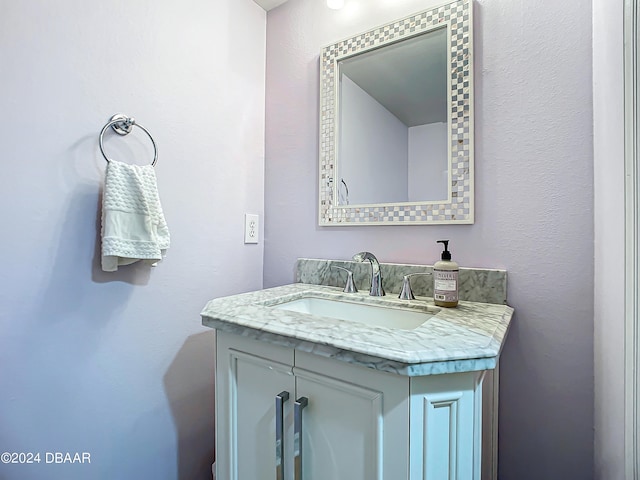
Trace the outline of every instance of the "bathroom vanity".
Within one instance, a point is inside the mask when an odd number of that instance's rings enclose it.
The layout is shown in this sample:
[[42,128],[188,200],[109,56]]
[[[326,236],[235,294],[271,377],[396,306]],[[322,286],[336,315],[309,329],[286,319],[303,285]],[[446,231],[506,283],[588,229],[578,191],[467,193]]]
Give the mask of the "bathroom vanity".
[[[433,283],[427,266],[383,264],[382,275],[374,256],[362,251],[353,258],[371,260],[372,270],[360,262],[298,260],[295,284],[211,300],[202,312],[203,324],[217,330],[216,373],[216,463],[218,480],[485,480],[497,478],[497,429],[498,361],[514,310],[506,305],[506,271],[461,269],[458,308],[436,308],[433,302]],[[473,1],[454,0],[324,46],[319,54],[318,221],[319,227],[379,225],[474,223],[473,98]],[[403,289],[403,279],[414,288],[415,299]]]
[[[418,285],[416,300],[398,300],[398,272],[425,270],[428,266],[382,266],[389,273],[385,297],[371,297],[366,288],[356,293],[344,293],[341,287],[327,285],[341,281],[330,261],[299,261],[297,280],[313,277],[317,283],[299,283],[211,300],[202,311],[203,324],[217,330],[216,372],[216,456],[217,478],[232,480],[267,479],[306,480],[321,479],[378,480],[427,479],[481,479],[494,477],[497,420],[495,414],[497,383],[492,379],[514,310],[505,304],[462,301],[456,309],[439,309]],[[460,273],[468,278],[468,296],[497,271]],[[369,278],[348,262],[332,262],[356,270],[355,278]],[[463,281],[461,297],[465,297]]]

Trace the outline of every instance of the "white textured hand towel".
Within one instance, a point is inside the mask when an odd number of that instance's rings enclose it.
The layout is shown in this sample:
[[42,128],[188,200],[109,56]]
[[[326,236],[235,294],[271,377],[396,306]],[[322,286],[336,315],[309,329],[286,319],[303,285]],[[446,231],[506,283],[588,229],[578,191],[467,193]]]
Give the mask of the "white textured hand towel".
[[102,269],[109,272],[117,270],[119,266],[141,261],[154,265],[162,259],[170,244],[169,232],[160,203],[154,167],[150,165],[138,166],[110,160],[107,166],[102,205]]

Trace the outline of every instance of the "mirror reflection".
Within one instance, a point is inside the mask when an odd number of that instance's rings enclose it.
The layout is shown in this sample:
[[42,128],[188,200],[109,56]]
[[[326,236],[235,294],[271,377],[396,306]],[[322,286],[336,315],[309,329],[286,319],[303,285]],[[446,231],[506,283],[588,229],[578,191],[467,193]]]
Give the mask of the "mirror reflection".
[[318,220],[320,226],[436,224],[469,224],[474,222],[473,111],[473,24],[471,0],[454,0],[355,35],[326,46],[320,51],[318,193]]
[[442,201],[448,199],[449,169],[448,87],[447,70],[449,63],[446,25],[416,36],[343,59],[338,62],[338,116],[337,155],[338,205],[349,205],[429,201]]

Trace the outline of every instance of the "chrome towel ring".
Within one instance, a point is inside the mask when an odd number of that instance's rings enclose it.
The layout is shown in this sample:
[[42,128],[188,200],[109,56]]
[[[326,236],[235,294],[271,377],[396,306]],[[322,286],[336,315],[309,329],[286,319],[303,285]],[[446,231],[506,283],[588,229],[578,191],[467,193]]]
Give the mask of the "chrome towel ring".
[[110,127],[112,128],[115,133],[123,136],[130,133],[134,125],[142,129],[149,137],[154,147],[154,157],[151,165],[154,167],[157,161],[158,153],[157,146],[153,138],[147,129],[135,121],[134,117],[128,117],[123,114],[116,114],[111,117],[109,122],[101,129],[99,140],[99,146],[103,156],[107,162],[112,161],[106,155],[104,150],[103,139],[105,131]]

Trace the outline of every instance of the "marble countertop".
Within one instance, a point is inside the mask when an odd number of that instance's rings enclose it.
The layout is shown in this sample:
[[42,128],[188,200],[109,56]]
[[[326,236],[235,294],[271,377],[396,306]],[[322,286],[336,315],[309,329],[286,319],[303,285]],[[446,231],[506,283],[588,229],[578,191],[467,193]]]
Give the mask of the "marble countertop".
[[[203,325],[213,328],[380,370],[412,376],[482,370],[495,368],[514,310],[506,305],[460,301],[457,308],[436,308],[431,297],[416,297],[416,301],[399,300],[396,296],[370,297],[367,292],[348,294],[336,287],[298,283],[215,299],[208,302],[201,313]],[[407,330],[369,325],[273,308],[277,304],[308,296],[414,309],[430,309],[437,313],[422,325],[412,330]]]

